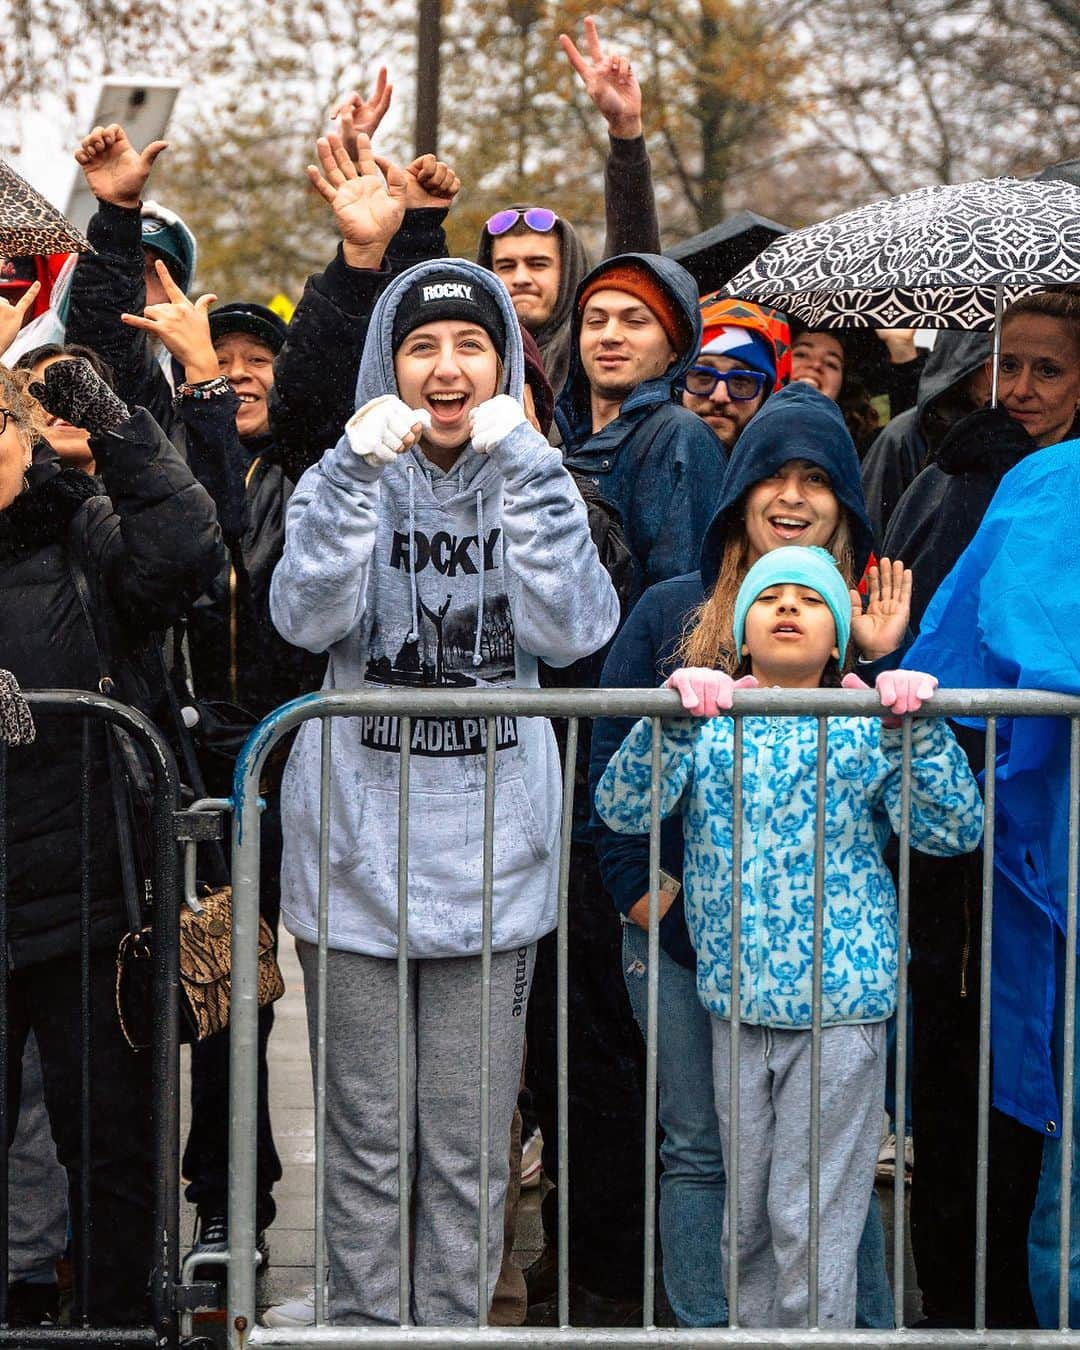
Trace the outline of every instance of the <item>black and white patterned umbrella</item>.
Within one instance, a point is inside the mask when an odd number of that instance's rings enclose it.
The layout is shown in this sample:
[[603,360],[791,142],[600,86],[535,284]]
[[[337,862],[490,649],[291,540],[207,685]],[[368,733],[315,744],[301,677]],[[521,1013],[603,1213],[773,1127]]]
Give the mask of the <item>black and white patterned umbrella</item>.
[[1080,188],[1066,182],[997,178],[956,185],[933,186],[875,202],[780,238],[729,281],[724,293],[776,307],[816,327],[904,327],[991,330],[994,325],[996,292],[1001,285],[1004,303],[1051,284],[1080,283]]

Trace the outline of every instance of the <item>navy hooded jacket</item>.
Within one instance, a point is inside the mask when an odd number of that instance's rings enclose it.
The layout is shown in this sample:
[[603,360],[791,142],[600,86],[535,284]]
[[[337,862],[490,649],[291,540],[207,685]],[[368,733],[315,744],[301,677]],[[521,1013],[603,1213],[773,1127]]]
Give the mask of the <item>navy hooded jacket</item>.
[[[696,281],[679,264],[659,255],[629,253],[606,260],[583,280],[575,300],[569,373],[554,413],[563,441],[566,467],[590,480],[620,514],[628,546],[639,570],[639,592],[656,582],[685,573],[696,564],[702,536],[712,515],[727,462],[726,450],[705,422],[673,400],[674,383],[696,359],[702,332]],[[623,403],[617,418],[593,435],[589,381],[580,359],[580,297],[585,287],[611,268],[632,264],[649,272],[678,306],[693,338],[668,371],[637,386]]]
[[[852,528],[856,572],[862,574],[873,548],[873,537],[862,492],[857,452],[837,405],[808,384],[793,384],[773,394],[744,428],[723,481],[716,509],[701,547],[699,571],[660,582],[643,595],[614,641],[601,674],[601,687],[650,688],[659,686],[675,668],[674,656],[683,633],[717,579],[728,533],[748,489],[793,459],[806,459],[827,471],[838,501],[847,509]],[[615,834],[593,813],[593,835],[605,888],[624,915],[648,889],[648,837]],[[594,723],[589,777],[591,797],[609,761],[634,723],[634,719],[602,718]],[[696,965],[679,896],[660,923],[660,943],[669,955],[690,970]],[[680,815],[661,823],[661,867],[675,878],[682,878],[683,841]]]

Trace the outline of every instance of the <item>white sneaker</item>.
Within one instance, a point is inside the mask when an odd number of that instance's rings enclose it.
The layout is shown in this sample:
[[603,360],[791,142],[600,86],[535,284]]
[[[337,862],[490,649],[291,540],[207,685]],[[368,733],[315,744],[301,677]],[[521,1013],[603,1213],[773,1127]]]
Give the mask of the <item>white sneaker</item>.
[[292,1328],[301,1328],[315,1325],[315,1292],[313,1287],[306,1289],[304,1296],[267,1308],[261,1318],[262,1324],[267,1327]]
[[895,1180],[897,1140],[895,1133],[890,1133],[882,1141],[879,1151],[876,1168],[876,1179],[881,1180]]
[[521,1189],[526,1190],[535,1188],[540,1185],[542,1174],[542,1157],[543,1139],[538,1128],[524,1141],[521,1165]]
[[914,1154],[913,1139],[913,1135],[905,1135],[904,1150],[905,1181],[910,1185],[913,1169]]

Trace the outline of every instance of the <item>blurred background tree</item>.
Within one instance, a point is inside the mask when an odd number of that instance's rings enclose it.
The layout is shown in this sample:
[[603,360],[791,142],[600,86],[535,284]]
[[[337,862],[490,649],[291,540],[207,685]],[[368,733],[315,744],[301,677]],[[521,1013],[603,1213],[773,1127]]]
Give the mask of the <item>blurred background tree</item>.
[[[574,220],[595,252],[603,235],[602,189],[607,129],[557,45],[560,31],[581,42],[583,18],[596,15],[603,44],[629,54],[644,91],[646,127],[666,243],[690,236],[743,206],[796,226],[883,194],[994,173],[1026,173],[1075,152],[1080,135],[1080,8],[1075,0],[876,0],[687,0],[680,7],[642,0],[492,0],[482,5],[442,0],[440,151],[465,184],[447,225],[453,250],[472,256],[483,219],[512,201],[541,201]],[[152,184],[153,195],[183,213],[200,239],[200,284],[225,298],[299,295],[305,274],[325,264],[336,244],[326,208],[309,190],[303,170],[337,100],[353,87],[367,92],[383,63],[396,86],[393,108],[376,139],[376,149],[406,162],[413,157],[417,0],[254,0],[228,9],[218,0],[38,0],[0,8],[0,148],[14,149],[20,141],[16,110],[44,89],[63,91],[73,110],[79,80],[111,70],[183,76],[185,83]],[[434,72],[428,59],[417,77],[429,87]],[[70,142],[89,129],[72,122]]]

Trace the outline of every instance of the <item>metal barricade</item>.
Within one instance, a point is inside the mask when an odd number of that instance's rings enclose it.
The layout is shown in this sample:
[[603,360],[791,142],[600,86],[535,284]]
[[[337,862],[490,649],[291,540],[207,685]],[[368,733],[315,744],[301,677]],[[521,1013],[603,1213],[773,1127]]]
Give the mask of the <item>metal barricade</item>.
[[172,755],[162,735],[140,712],[101,695],[80,691],[26,691],[33,717],[71,720],[75,735],[81,734],[81,773],[71,792],[79,800],[81,897],[80,940],[81,1035],[80,1150],[81,1163],[79,1265],[75,1273],[75,1300],[70,1327],[8,1326],[8,1135],[15,1130],[6,1093],[9,1076],[9,983],[15,976],[8,955],[8,870],[9,768],[12,756],[33,754],[33,747],[10,750],[0,743],[0,953],[0,1105],[0,1346],[140,1345],[168,1347],[177,1345],[175,1277],[177,1268],[179,1095],[178,1088],[178,932],[176,923],[154,922],[154,1019],[151,1074],[153,1111],[153,1242],[149,1316],[142,1326],[91,1326],[86,1311],[91,1288],[94,1220],[88,1162],[94,1150],[90,1094],[95,1069],[90,1022],[91,973],[90,968],[91,753],[95,734],[104,737],[107,724],[122,729],[140,747],[153,778],[151,836],[147,841],[156,916],[176,915],[179,897],[176,838],[179,783]]
[[[877,694],[827,690],[757,690],[737,692],[734,705],[732,951],[741,928],[742,783],[743,717],[753,715],[817,718],[811,1089],[809,1164],[809,1328],[748,1329],[738,1325],[738,1245],[732,1242],[726,1274],[732,1322],[725,1328],[671,1330],[654,1324],[658,989],[661,722],[683,713],[677,693],[661,690],[366,690],[313,695],[280,708],[256,728],[238,759],[233,798],[233,935],[229,1256],[227,1322],[230,1346],[379,1347],[607,1346],[884,1347],[901,1343],[897,1331],[823,1330],[818,1326],[820,1133],[826,753],[827,718],[835,715],[881,717]],[[479,1317],[475,1328],[409,1326],[409,1195],[406,1120],[407,1086],[406,1008],[409,832],[423,823],[407,810],[414,717],[471,717],[486,723],[484,815],[480,1102],[480,1196],[486,1195],[489,1148],[507,1144],[489,1137],[490,971],[491,960],[496,718],[566,718],[557,946],[557,1023],[559,1328],[487,1326],[487,1206],[480,1204],[477,1274]],[[574,1328],[569,1317],[567,1176],[574,1159],[568,1155],[567,894],[579,720],[601,717],[652,718],[651,826],[649,836],[648,1011],[646,1036],[644,1308],[641,1328]],[[398,835],[398,1175],[400,1250],[399,1327],[332,1326],[325,1324],[325,1167],[326,971],[332,720],[360,715],[400,719]],[[315,1090],[316,1128],[315,1284],[316,1326],[302,1329],[269,1329],[255,1324],[256,939],[258,923],[259,779],[267,757],[283,736],[310,719],[322,719]],[[977,1168],[975,1330],[944,1330],[904,1326],[905,1203],[901,1161],[893,1214],[893,1276],[897,1326],[907,1347],[1080,1347],[1080,1332],[1068,1329],[1073,1070],[1076,960],[1066,962],[1060,1235],[1059,1330],[986,1330],[987,1326],[987,1206],[990,1093],[990,1012],[996,735],[999,717],[1069,717],[1071,729],[1071,794],[1066,951],[1076,953],[1078,842],[1080,838],[1080,699],[1035,691],[942,691],[917,715],[985,719],[985,805]],[[908,993],[906,962],[909,908],[912,716],[902,719],[902,774],[898,900],[899,944],[895,1116],[904,1121]],[[731,1228],[739,1208],[737,1108],[724,1144]],[[732,965],[731,1099],[739,1102],[739,967]],[[355,1241],[363,1242],[363,1216],[358,1214]]]

